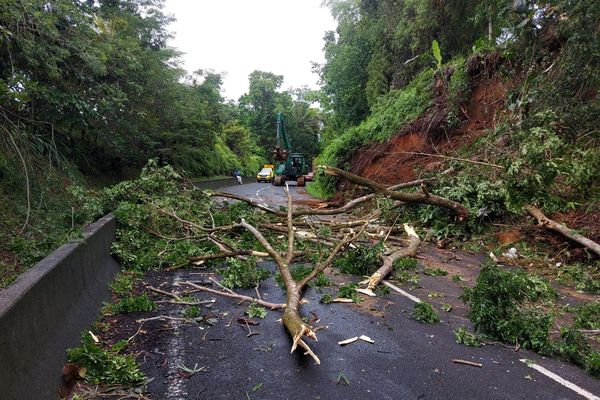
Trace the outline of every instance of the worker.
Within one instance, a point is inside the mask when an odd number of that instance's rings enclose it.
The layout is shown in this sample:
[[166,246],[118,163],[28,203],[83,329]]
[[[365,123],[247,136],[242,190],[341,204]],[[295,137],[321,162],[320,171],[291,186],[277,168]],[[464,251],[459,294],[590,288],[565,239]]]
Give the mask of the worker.
[[242,182],[242,178],[241,173],[239,170],[240,169],[236,169],[234,173],[234,175],[237,179],[238,182],[241,186]]

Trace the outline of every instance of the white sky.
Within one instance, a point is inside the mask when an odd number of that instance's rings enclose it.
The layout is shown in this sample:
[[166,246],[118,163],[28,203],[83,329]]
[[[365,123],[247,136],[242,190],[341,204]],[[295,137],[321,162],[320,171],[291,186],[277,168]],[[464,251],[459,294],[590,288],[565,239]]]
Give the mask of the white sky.
[[225,73],[223,89],[225,97],[236,100],[248,90],[248,75],[255,70],[262,70],[285,76],[283,88],[307,86],[317,88],[318,76],[311,71],[311,61],[322,63],[324,59],[322,50],[324,31],[335,29],[336,24],[328,9],[321,6],[322,0],[166,0],[165,13],[174,15],[177,20],[168,27],[176,35],[168,44],[185,53],[182,58],[185,69],[190,73],[198,69],[212,69],[216,72]]

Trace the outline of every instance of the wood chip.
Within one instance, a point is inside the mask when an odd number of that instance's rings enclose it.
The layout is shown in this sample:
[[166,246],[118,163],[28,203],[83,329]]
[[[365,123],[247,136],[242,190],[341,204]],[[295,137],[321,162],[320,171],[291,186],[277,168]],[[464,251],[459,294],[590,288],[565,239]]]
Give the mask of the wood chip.
[[351,338],[338,342],[338,345],[342,346],[345,345],[352,343],[358,340],[360,338],[356,337],[352,337],[354,338]]
[[374,340],[373,340],[369,337],[365,335],[362,335],[358,338],[364,341],[372,344],[375,343]]

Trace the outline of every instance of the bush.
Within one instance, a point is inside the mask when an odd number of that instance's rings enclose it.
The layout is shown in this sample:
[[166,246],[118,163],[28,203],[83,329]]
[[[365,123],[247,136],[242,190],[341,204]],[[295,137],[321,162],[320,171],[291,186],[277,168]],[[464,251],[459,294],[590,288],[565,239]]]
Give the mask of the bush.
[[267,314],[267,310],[263,307],[256,303],[252,302],[249,306],[247,312],[249,318],[253,318],[257,317],[262,319],[266,318]]
[[454,331],[455,338],[457,343],[462,344],[469,346],[478,347],[482,345],[480,338],[476,335],[470,332],[464,327],[460,327]]
[[359,286],[358,285],[354,283],[349,283],[351,284],[342,285],[339,289],[338,293],[338,297],[351,299],[353,302],[358,303],[362,302],[363,299],[359,296],[355,289]]
[[370,274],[376,270],[382,263],[379,257],[383,250],[383,246],[381,243],[372,247],[363,246],[359,245],[345,252],[342,256],[335,259],[333,263],[334,267],[339,268],[340,272],[345,273],[362,276]]
[[119,300],[118,302],[110,305],[107,309],[112,315],[116,314],[138,312],[146,312],[153,311],[156,307],[155,303],[149,298],[147,294],[136,296],[129,296]]

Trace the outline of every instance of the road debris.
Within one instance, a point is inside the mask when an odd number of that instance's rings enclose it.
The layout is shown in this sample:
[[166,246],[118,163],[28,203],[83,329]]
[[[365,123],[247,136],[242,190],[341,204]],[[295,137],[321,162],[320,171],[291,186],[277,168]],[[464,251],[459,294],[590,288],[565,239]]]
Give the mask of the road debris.
[[343,346],[354,342],[358,340],[359,338],[360,337],[357,336],[344,340],[338,342],[338,345]]
[[454,363],[467,365],[477,367],[482,367],[483,365],[484,364],[469,361],[460,359],[453,359],[452,362]]
[[376,342],[369,337],[365,335],[361,335],[359,338],[359,339],[372,344]]

